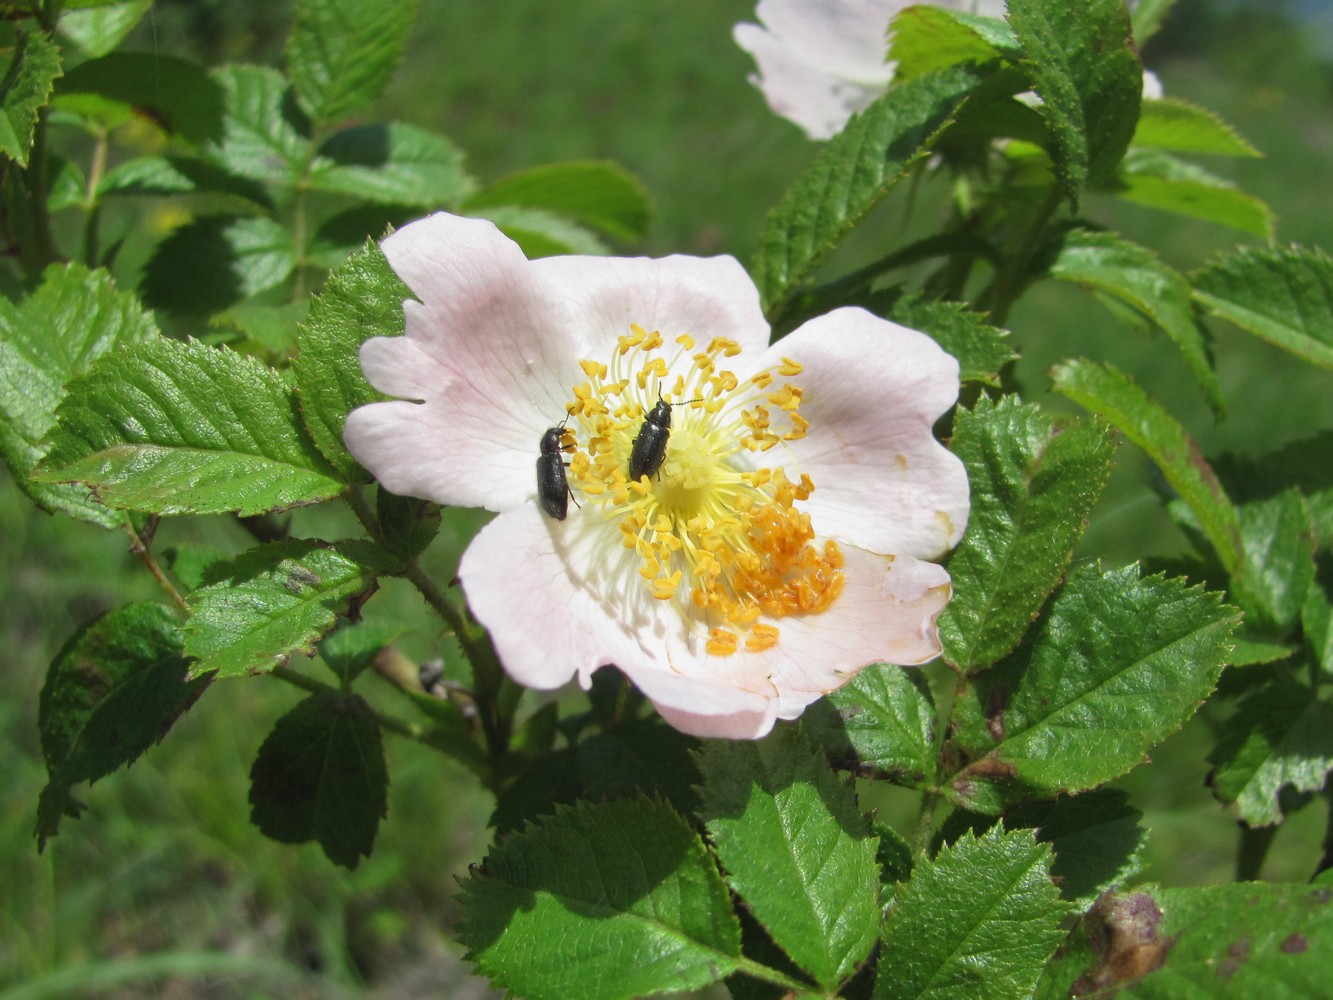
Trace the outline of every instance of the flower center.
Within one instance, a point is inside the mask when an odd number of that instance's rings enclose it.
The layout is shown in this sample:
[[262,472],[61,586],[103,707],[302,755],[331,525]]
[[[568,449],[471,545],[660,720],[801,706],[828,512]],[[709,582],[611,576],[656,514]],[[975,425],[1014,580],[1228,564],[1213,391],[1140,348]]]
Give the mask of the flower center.
[[[795,506],[815,489],[807,474],[792,482],[781,466],[762,466],[757,456],[804,435],[809,423],[799,414],[802,390],[790,381],[803,369],[789,358],[742,381],[723,365],[742,351],[736,342],[718,338],[699,351],[690,335],[677,336],[670,346],[659,332],[633,325],[619,340],[608,364],[587,359],[580,362],[587,381],[575,386],[568,410],[580,446],[571,457],[568,480],[590,510],[583,515],[618,523],[620,543],[635,553],[640,577],[654,599],[677,602],[683,617],[708,631],[706,650],[714,656],[767,649],[779,642],[779,628],[759,620],[823,612],[835,601],[843,586],[842,555],[832,540],[817,546],[809,517]],[[628,474],[632,456],[645,473],[633,481]]]

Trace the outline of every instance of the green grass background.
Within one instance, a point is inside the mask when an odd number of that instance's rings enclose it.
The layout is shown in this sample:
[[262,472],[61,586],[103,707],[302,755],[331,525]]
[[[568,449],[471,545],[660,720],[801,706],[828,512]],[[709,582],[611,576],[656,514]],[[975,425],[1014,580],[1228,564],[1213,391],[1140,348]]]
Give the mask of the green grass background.
[[[419,746],[390,742],[391,803],[372,858],[351,874],[328,864],[317,847],[272,845],[248,826],[246,775],[267,727],[299,697],[293,689],[266,681],[223,683],[141,762],[102,781],[85,795],[89,810],[37,856],[31,835],[36,797],[45,780],[36,731],[36,703],[46,665],[76,625],[124,600],[157,596],[119,537],[37,515],[7,482],[0,490],[0,632],[7,655],[0,677],[0,726],[10,753],[0,796],[0,997],[314,997],[480,996],[449,937],[455,878],[484,853],[489,803],[466,773]],[[471,169],[483,179],[563,158],[613,158],[642,178],[658,204],[651,236],[626,252],[751,253],[767,210],[817,150],[793,126],[772,116],[745,78],[753,67],[729,37],[732,24],[752,16],[752,0],[701,2],[424,0],[412,47],[373,117],[403,119],[443,130],[468,151]],[[1333,166],[1332,71],[1314,55],[1314,42],[1270,12],[1225,22],[1220,10],[1184,4],[1166,34],[1144,54],[1169,93],[1217,110],[1268,155],[1263,161],[1209,163],[1278,210],[1280,239],[1333,247],[1327,179]],[[1168,402],[1208,451],[1261,452],[1333,426],[1329,378],[1229,329],[1217,328],[1216,353],[1233,416],[1216,424],[1164,338],[1117,327],[1097,304],[1069,288],[1038,288],[1010,318],[1026,396],[1061,406],[1047,391],[1046,367],[1059,358],[1081,354],[1116,361]],[[1173,885],[1205,884],[1231,877],[1235,827],[1204,788],[1209,719],[1191,723],[1123,781],[1151,828],[1148,877]],[[289,3],[162,2],[132,47],[216,60],[279,60]],[[1079,558],[1122,561],[1175,551],[1181,542],[1144,485],[1151,473],[1141,457],[1125,445],[1111,488],[1095,515]],[[1200,224],[1094,202],[1088,212],[1189,268],[1234,244],[1233,234]],[[1305,879],[1313,863],[1324,819],[1311,807],[1283,827],[1263,874],[1271,879]],[[876,241],[932,221],[928,191],[913,205],[896,196],[874,216]],[[160,546],[191,538],[233,548],[244,540],[224,525],[186,522],[166,526]],[[388,617],[419,625],[423,611],[410,592],[392,587],[374,602]],[[435,559],[442,580],[476,519],[453,521]],[[914,798],[882,789],[873,795],[884,816],[907,830]],[[300,514],[299,534],[336,533],[338,514]],[[413,638],[417,655],[449,654],[435,635]],[[829,262],[833,272],[856,266],[855,248]]]

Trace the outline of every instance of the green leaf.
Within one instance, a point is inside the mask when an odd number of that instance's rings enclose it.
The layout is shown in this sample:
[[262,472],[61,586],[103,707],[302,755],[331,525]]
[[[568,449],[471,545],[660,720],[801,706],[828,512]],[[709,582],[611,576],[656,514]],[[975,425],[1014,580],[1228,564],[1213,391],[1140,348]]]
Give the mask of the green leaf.
[[56,424],[56,409],[66,395],[65,384],[114,348],[156,339],[159,335],[151,314],[145,313],[133,295],[117,291],[109,274],[73,265],[48,267],[36,292],[16,305],[0,297],[0,453],[17,483],[40,507],[107,527],[121,523],[121,517],[95,500],[84,486],[38,484],[28,478],[45,453],[43,440]]
[[105,56],[117,47],[124,38],[139,22],[152,6],[153,0],[115,0],[99,7],[83,10],[67,10],[62,14],[58,23],[58,32],[72,42],[87,56],[95,58]]
[[162,739],[177,719],[198,698],[210,681],[206,678],[187,681],[176,618],[170,608],[152,603],[137,603],[108,611],[80,629],[65,645],[51,663],[40,698],[38,720],[49,779],[39,802],[36,834],[40,850],[48,837],[56,836],[62,815],[78,815],[78,806],[70,799],[69,788],[80,781],[94,781],[137,759],[143,752]]
[[1187,997],[1247,997],[1300,998],[1323,996],[1327,991],[1328,955],[1333,945],[1333,915],[1326,886],[1242,883],[1200,888],[1161,889],[1157,887],[1100,900],[1063,949],[1037,994],[1042,1000],[1071,996],[1130,996],[1139,1000],[1176,1000]]
[[1123,0],[1091,0],[1075,5],[1050,3],[1045,0],[1009,0],[1007,18],[1026,54],[1022,66],[1043,103],[1039,110],[1052,135],[1050,151],[1063,193],[1076,206],[1084,189],[1111,176],[1130,142],[1139,116],[1142,90],[1142,69],[1129,36],[1129,24]]
[[525,997],[606,1000],[697,988],[721,979],[736,969],[740,953],[740,929],[724,884],[703,844],[683,818],[663,804],[632,798],[560,810],[498,843],[463,883],[461,936],[469,958],[494,986]]
[[1022,54],[1011,29],[1002,22],[944,8],[922,4],[909,7],[893,19],[888,60],[895,62],[894,81],[899,84],[958,64],[970,62],[981,63],[1003,57],[1015,62]]
[[977,839],[970,832],[931,860],[919,860],[907,885],[900,886],[887,915],[874,995],[877,1000],[955,1000],[960,997],[985,997],[991,1000],[1028,997],[1048,957],[1063,937],[1059,924],[1066,909],[1049,877],[1050,847],[1034,842],[1031,832],[1005,833],[996,826]]
[[1300,617],[1308,589],[1314,583],[1316,538],[1310,514],[1300,493],[1295,490],[1287,490],[1271,498],[1242,505],[1238,512],[1246,560],[1243,579],[1233,589],[1238,602],[1246,612],[1248,623],[1256,627],[1268,626],[1280,636],[1286,634]]
[[215,313],[285,282],[296,268],[296,250],[290,233],[281,224],[264,217],[209,216],[182,225],[158,245],[144,270],[140,290],[149,305],[189,315]]
[[44,482],[83,482],[111,507],[164,514],[257,513],[321,501],[335,496],[342,488],[302,431],[290,388],[282,375],[245,356],[197,343],[161,339],[107,354],[71,383],[57,413],[59,424],[38,479]]
[[1064,234],[1057,254],[1050,266],[1050,276],[1108,294],[1144,315],[1164,331],[1175,344],[1204,391],[1215,413],[1221,414],[1224,409],[1221,391],[1201,329],[1193,314],[1190,285],[1181,274],[1160,261],[1152,251],[1123,239],[1114,233],[1072,229]]
[[390,644],[398,634],[398,630],[385,624],[373,624],[362,622],[353,624],[349,622],[326,636],[319,644],[319,654],[333,673],[337,675],[343,683],[350,683],[373,664],[380,651]]
[[1169,11],[1176,0],[1137,0],[1130,4],[1133,33],[1136,42],[1140,47],[1156,34]]
[[360,344],[369,337],[400,335],[404,329],[403,302],[412,294],[393,271],[377,245],[369,242],[332,273],[321,294],[312,301],[308,320],[298,331],[299,350],[293,366],[304,419],[320,452],[348,482],[366,482],[371,478],[354,460],[343,444],[342,431],[347,414],[356,407],[385,398],[372,389],[361,371],[358,355]]
[[945,790],[954,801],[974,811],[993,813],[1012,803],[1089,789],[1120,775],[1142,761],[1147,751],[1186,722],[1214,687],[1230,649],[1228,640],[1240,617],[1214,594],[1159,577],[1140,579],[1136,566],[1101,574],[1090,566],[1075,573],[1051,602],[1041,622],[1010,657],[979,677],[959,700],[954,737],[963,762]]
[[1113,187],[1117,197],[1130,202],[1192,218],[1196,218],[1269,239],[1273,237],[1275,221],[1273,213],[1265,202],[1237,189],[1234,185],[1198,167],[1161,152],[1131,148],[1122,161],[1120,172]]
[[859,810],[850,784],[833,774],[824,758],[795,727],[781,727],[763,741],[710,741],[698,758],[703,781],[701,813],[730,885],[778,946],[827,990],[832,991],[869,955],[878,934],[880,870],[876,860],[877,841]]
[[980,71],[970,67],[959,67],[893,88],[850,121],[829,143],[768,216],[752,270],[769,314],[775,314],[821,261],[922,157],[926,156],[974,87],[986,79]]
[[693,814],[698,808],[698,771],[693,754],[699,744],[654,718],[629,720],[614,729],[595,734],[562,751],[545,754],[500,797],[489,822],[501,832],[519,829],[528,821],[553,812],[558,804],[572,805],[577,799],[600,801],[636,795],[664,800],[682,813]]
[[491,184],[471,197],[466,205],[470,215],[477,209],[501,206],[513,206],[544,210],[568,217],[613,238],[627,242],[644,238],[651,218],[652,208],[647,191],[636,177],[615,163],[607,161],[571,161],[541,166],[511,174]]
[[318,842],[329,860],[352,870],[371,851],[379,822],[386,814],[388,778],[379,723],[370,707],[358,696],[329,693],[314,694],[301,702],[279,720],[261,746],[251,772],[251,821],[269,838],[284,843]]
[[1004,822],[1006,829],[1035,828],[1038,843],[1050,843],[1054,851],[1051,875],[1063,898],[1084,911],[1105,891],[1124,883],[1143,869],[1145,863],[1140,853],[1147,839],[1147,832],[1139,823],[1143,813],[1129,804],[1127,795],[1121,790],[1098,789],[1078,796],[1063,796],[1054,802],[1025,804],[1005,813]]
[[190,61],[157,53],[114,53],[82,63],[67,72],[56,87],[59,105],[86,95],[128,106],[163,129],[196,143],[217,139],[223,132],[224,93],[215,77],[211,78],[201,66]]
[[1302,630],[1313,662],[1325,675],[1333,675],[1333,602],[1329,595],[1333,590],[1333,562],[1325,553],[1320,560],[1319,581],[1308,589],[1301,619]]
[[267,672],[297,653],[314,654],[314,644],[335,626],[339,613],[346,613],[349,600],[373,586],[376,572],[387,567],[387,561],[369,543],[345,542],[331,546],[315,540],[296,540],[266,544],[210,569],[207,584],[190,595],[191,616],[185,627],[185,651],[198,661],[190,668],[192,676],[214,671],[221,677]]
[[511,206],[497,206],[470,210],[472,216],[491,220],[505,235],[518,244],[528,259],[561,255],[607,255],[609,248],[589,230],[568,218],[545,210]]
[[1055,389],[1086,409],[1104,418],[1147,454],[1198,520],[1204,533],[1226,570],[1235,577],[1242,571],[1243,549],[1236,511],[1214,473],[1191,438],[1169,413],[1115,367],[1078,359],[1056,366],[1052,372]]
[[910,787],[925,787],[934,780],[936,710],[930,690],[921,672],[883,663],[862,669],[850,683],[811,706],[803,715],[803,726],[838,766],[861,773],[870,770],[896,783]]
[[1234,804],[1238,817],[1253,827],[1277,824],[1284,820],[1278,794],[1287,784],[1302,792],[1316,792],[1323,788],[1328,772],[1333,769],[1333,707],[1319,700],[1309,687],[1279,673],[1267,686],[1243,700],[1235,714],[1223,724],[1220,741],[1208,758],[1214,766],[1211,779],[1215,794],[1223,803]]
[[[18,32],[15,45],[0,71],[0,152],[26,168],[39,112],[49,101],[54,82],[62,73],[59,50],[43,32]],[[0,49],[0,56],[7,55]]]
[[417,0],[381,0],[369,5],[360,0],[299,0],[285,52],[293,88],[303,109],[315,122],[334,122],[371,104],[380,94],[402,57],[416,14]]
[[955,593],[939,622],[945,660],[968,672],[988,667],[1015,647],[1064,573],[1093,506],[1109,476],[1115,450],[1105,426],[1097,422],[1056,422],[1037,407],[1008,395],[997,406],[983,396],[972,411],[957,411],[952,447],[967,468],[972,490],[972,508],[965,537],[949,558],[948,565]]
[[[1007,343],[1008,332],[985,323],[982,315],[971,311],[962,303],[944,300],[932,300],[916,294],[903,296],[874,296],[868,305],[872,310],[893,321],[928,334],[948,353],[957,359],[960,365],[960,381],[981,383],[998,388],[1000,370],[1018,357]],[[925,10],[931,8],[917,7],[912,10]]]
[[263,67],[234,65],[213,70],[211,79],[220,92],[223,111],[215,141],[208,146],[208,155],[231,173],[266,183],[294,187],[303,175],[312,156],[309,121],[293,99],[286,79],[277,71]]
[[1133,138],[1133,145],[1180,152],[1247,157],[1257,157],[1262,154],[1211,111],[1175,98],[1165,98],[1143,103],[1141,114]]
[[1333,262],[1321,249],[1294,247],[1247,247],[1193,275],[1196,300],[1211,313],[1317,366],[1333,369]]
[[98,185],[96,193],[98,198],[119,194],[126,195],[224,194],[239,197],[263,208],[272,209],[272,201],[264,187],[250,179],[238,176],[208,161],[191,157],[173,155],[139,157],[126,161],[107,171]]
[[376,492],[377,516],[381,532],[381,542],[387,550],[405,560],[414,558],[422,553],[436,537],[440,529],[441,513],[439,505],[429,501],[394,494],[379,485]]
[[309,187],[382,204],[426,208],[457,207],[475,189],[476,183],[464,170],[462,152],[444,136],[413,125],[396,123],[358,126],[338,132],[319,148],[320,161],[309,177]]
[[234,329],[253,344],[259,346],[273,359],[285,359],[296,349],[298,327],[307,317],[310,304],[309,298],[278,305],[263,305],[255,303],[242,303],[210,318],[210,326],[216,329]]

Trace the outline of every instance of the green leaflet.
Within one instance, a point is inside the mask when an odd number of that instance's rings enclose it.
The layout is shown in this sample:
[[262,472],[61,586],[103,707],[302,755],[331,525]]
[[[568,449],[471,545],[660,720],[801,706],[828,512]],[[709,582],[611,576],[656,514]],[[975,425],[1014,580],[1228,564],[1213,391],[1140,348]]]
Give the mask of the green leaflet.
[[1265,202],[1238,189],[1232,184],[1204,169],[1177,159],[1168,153],[1132,147],[1123,158],[1113,191],[1123,200],[1188,217],[1197,218],[1271,240],[1274,234],[1275,215]]
[[15,304],[0,297],[0,453],[17,483],[39,506],[107,527],[120,523],[121,517],[90,496],[86,487],[32,482],[28,477],[46,451],[44,439],[55,426],[57,407],[66,396],[66,383],[115,348],[157,339],[157,325],[132,294],[117,291],[108,273],[73,265],[48,267],[35,293]]
[[954,585],[954,597],[939,620],[945,659],[966,672],[984,669],[1015,647],[1064,573],[1093,505],[1109,477],[1114,451],[1105,426],[1095,422],[1057,422],[1036,407],[1009,395],[996,406],[983,396],[972,411],[958,410],[952,449],[966,464],[973,497],[967,532],[947,563]]
[[1211,111],[1175,98],[1164,98],[1143,103],[1140,117],[1133,138],[1133,146],[1150,147],[1178,152],[1251,157],[1256,157],[1261,154],[1231,127]]
[[948,353],[960,361],[960,382],[978,382],[999,388],[999,371],[1018,357],[1008,344],[1008,332],[987,324],[980,314],[972,312],[962,303],[945,300],[931,300],[918,295],[875,294],[864,303],[867,308],[893,321],[928,334]]
[[778,312],[814,268],[928,151],[973,89],[987,77],[982,71],[971,67],[955,67],[893,88],[858,115],[827,144],[810,168],[802,175],[768,216],[752,271],[770,316]]
[[994,813],[1013,803],[1093,788],[1139,764],[1148,750],[1186,722],[1213,688],[1225,662],[1239,615],[1215,594],[1159,577],[1140,579],[1136,566],[1103,574],[1088,566],[1072,575],[1015,653],[978,678],[959,696],[954,741],[963,763],[947,780],[945,791],[954,801],[974,811]]
[[57,29],[60,34],[73,42],[87,55],[94,58],[104,56],[113,50],[146,14],[152,5],[152,0],[114,0],[96,8],[81,10],[66,9],[61,15]]
[[725,884],[697,834],[669,807],[640,798],[623,798],[600,805],[581,804],[537,821],[505,838],[465,880],[460,898],[464,915],[459,931],[469,958],[495,986],[534,1000],[574,997],[605,1000],[702,987],[733,972],[740,954],[740,931]]
[[251,820],[266,836],[283,843],[318,842],[330,860],[350,869],[370,854],[379,821],[386,815],[388,781],[379,723],[370,707],[358,696],[331,693],[312,694],[279,719],[261,746],[251,772]]
[[1221,414],[1224,409],[1221,391],[1201,329],[1193,314],[1188,283],[1183,276],[1160,261],[1153,252],[1111,233],[1074,229],[1065,233],[1050,269],[1051,276],[1105,293],[1132,307],[1164,330],[1180,351],[1204,392],[1215,413]]
[[1243,549],[1236,511],[1214,473],[1184,429],[1161,405],[1148,397],[1144,391],[1112,365],[1076,360],[1057,365],[1052,371],[1055,389],[1085,408],[1104,418],[1147,454],[1198,519],[1204,533],[1226,570],[1234,577],[1243,570]]
[[358,0],[299,0],[285,53],[293,88],[303,110],[316,122],[334,122],[369,105],[379,95],[402,57],[416,14],[417,0],[379,0],[371,5]]
[[955,999],[959,997],[1022,998],[1029,996],[1044,964],[1062,937],[1060,923],[1065,910],[1050,876],[1050,847],[1035,842],[1030,831],[1006,833],[997,826],[976,838],[970,832],[932,859],[918,861],[907,884],[899,886],[886,918],[874,995],[877,1000]]
[[96,780],[133,761],[163,737],[178,718],[201,695],[210,679],[186,680],[184,656],[173,610],[162,605],[140,602],[115,609],[89,622],[66,643],[50,665],[39,703],[40,737],[50,779],[40,798],[36,833],[40,849],[48,838],[56,835],[62,815],[78,815],[78,806],[70,800],[69,788],[76,783]]
[[299,352],[293,364],[303,419],[321,453],[348,482],[366,482],[371,478],[351,456],[341,440],[346,415],[355,407],[386,398],[372,389],[362,373],[357,352],[362,342],[370,337],[402,334],[404,327],[403,302],[412,294],[392,270],[377,245],[368,241],[333,272],[320,295],[313,300],[308,319],[298,332]]
[[852,681],[809,707],[803,715],[803,725],[837,766],[863,773],[868,768],[896,783],[910,787],[926,787],[933,781],[936,767],[936,708],[930,690],[921,671],[880,663],[861,670]]
[[348,599],[372,586],[376,571],[387,568],[387,560],[368,542],[344,542],[331,546],[311,539],[273,543],[253,549],[230,561],[210,566],[204,585],[190,594],[191,616],[185,627],[185,651],[197,661],[190,669],[193,676],[216,671],[220,677],[237,676],[270,670],[298,651],[313,655],[315,642],[334,627],[339,613],[346,611]]
[[1051,155],[1063,193],[1076,206],[1085,187],[1099,184],[1111,175],[1131,141],[1139,115],[1142,87],[1142,68],[1130,44],[1128,19],[1123,0],[1092,0],[1076,5],[1046,3],[1042,0],[1009,0],[1008,20],[1025,52],[1022,66],[1043,103],[1039,110],[1051,134]]
[[793,727],[781,727],[763,741],[709,742],[698,758],[703,781],[701,812],[730,885],[780,948],[827,990],[834,990],[871,953],[878,931],[880,870],[876,860],[877,841],[859,810],[850,784],[830,771],[823,756]]
[[313,155],[310,140],[310,122],[290,98],[290,88],[285,77],[270,68],[235,65],[215,69],[209,76],[220,95],[220,122],[217,134],[205,149],[208,157],[233,174],[269,184],[291,187],[300,179]]
[[508,175],[489,185],[471,197],[467,204],[468,214],[488,215],[478,209],[510,206],[543,210],[565,216],[615,239],[629,242],[645,236],[653,209],[647,191],[639,180],[619,165],[608,161],[571,161],[540,166]]
[[71,383],[57,413],[59,423],[38,478],[41,482],[82,482],[111,507],[164,514],[257,513],[330,499],[343,488],[302,431],[290,388],[282,375],[245,356],[193,342],[160,339],[108,354]]
[[980,63],[1004,57],[1016,62],[1022,53],[1011,30],[1004,23],[944,8],[922,4],[908,8],[895,17],[890,38],[889,59],[895,62],[894,81],[901,83],[955,65],[968,62]]
[[20,33],[7,64],[0,68],[0,153],[26,167],[39,111],[49,100],[54,82],[62,73],[59,50],[44,33],[38,31]]
[[1248,247],[1194,274],[1195,298],[1210,314],[1222,318],[1310,363],[1325,368],[1333,368],[1333,262],[1321,249],[1296,247]]

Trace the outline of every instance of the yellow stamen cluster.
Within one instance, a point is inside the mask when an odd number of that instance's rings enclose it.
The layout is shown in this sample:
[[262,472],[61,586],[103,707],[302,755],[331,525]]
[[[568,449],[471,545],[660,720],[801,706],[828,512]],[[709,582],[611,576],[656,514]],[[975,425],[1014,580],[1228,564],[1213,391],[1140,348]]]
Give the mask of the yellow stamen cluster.
[[[843,589],[842,555],[833,541],[816,548],[809,516],[794,506],[815,488],[807,474],[792,482],[782,467],[753,469],[736,460],[742,452],[759,453],[804,436],[809,423],[798,413],[803,391],[788,380],[802,373],[800,364],[789,360],[743,380],[721,365],[742,351],[738,343],[718,337],[700,351],[690,335],[676,337],[671,348],[660,333],[634,325],[620,338],[609,364],[587,359],[580,364],[588,381],[574,386],[569,418],[585,445],[571,456],[569,482],[605,520],[618,520],[621,543],[639,559],[639,573],[655,599],[681,601],[682,613],[708,622],[707,652],[721,656],[772,648],[779,640],[779,629],[758,619],[826,611]],[[629,480],[628,457],[648,413],[660,398],[673,405],[665,458],[655,475]]]

